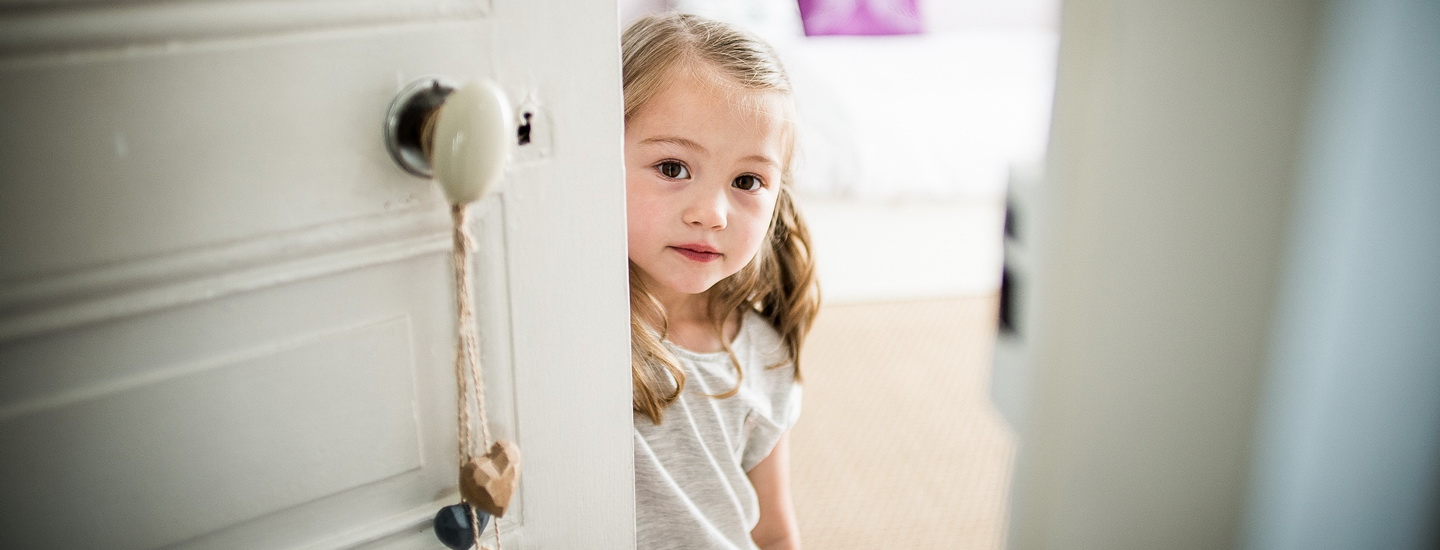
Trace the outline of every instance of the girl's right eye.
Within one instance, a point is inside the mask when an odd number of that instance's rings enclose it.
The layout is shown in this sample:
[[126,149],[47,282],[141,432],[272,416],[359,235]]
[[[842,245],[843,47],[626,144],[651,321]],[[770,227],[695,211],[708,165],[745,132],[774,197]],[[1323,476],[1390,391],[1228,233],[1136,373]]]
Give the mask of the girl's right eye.
[[656,167],[662,176],[671,179],[688,179],[690,176],[687,168],[682,164],[672,161],[660,162]]

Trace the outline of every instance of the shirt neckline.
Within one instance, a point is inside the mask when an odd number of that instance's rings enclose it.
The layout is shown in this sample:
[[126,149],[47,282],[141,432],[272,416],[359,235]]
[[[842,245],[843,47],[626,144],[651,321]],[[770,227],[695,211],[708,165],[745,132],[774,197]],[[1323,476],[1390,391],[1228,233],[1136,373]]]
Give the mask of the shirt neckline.
[[[713,352],[699,352],[688,349],[666,339],[661,340],[676,355],[698,361],[705,361],[710,362],[722,360],[729,361],[729,354],[724,350]],[[741,323],[735,336],[729,344],[732,350],[736,349],[748,333],[747,327],[751,322],[752,313],[748,311],[742,313]]]

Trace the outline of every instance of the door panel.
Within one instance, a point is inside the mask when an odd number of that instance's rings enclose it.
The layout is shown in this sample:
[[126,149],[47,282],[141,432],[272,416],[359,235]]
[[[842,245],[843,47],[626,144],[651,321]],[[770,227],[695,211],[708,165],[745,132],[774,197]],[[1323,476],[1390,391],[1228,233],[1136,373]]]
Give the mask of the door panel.
[[[6,480],[7,547],[89,547],[123,541],[122,547],[147,548],[189,541],[196,546],[212,546],[214,532],[229,527],[238,545],[277,544],[324,536],[353,519],[381,518],[419,508],[429,509],[453,479],[453,389],[445,390],[450,370],[423,366],[444,364],[450,353],[445,312],[452,302],[447,287],[448,256],[428,253],[417,258],[225,297],[133,318],[123,318],[48,335],[7,342],[0,354],[4,406],[0,410],[0,460]],[[72,509],[79,501],[98,511],[76,526]]]
[[[150,51],[117,59],[105,56],[69,63],[14,63],[0,87],[10,111],[1,156],[9,184],[0,190],[0,201],[14,206],[0,222],[6,261],[0,268],[0,281],[60,276],[79,269],[191,252],[254,239],[245,258],[224,257],[227,268],[237,260],[269,263],[298,240],[345,237],[325,234],[324,226],[343,222],[381,224],[410,209],[432,212],[439,195],[432,182],[407,176],[393,165],[378,136],[385,109],[398,87],[426,74],[479,75],[494,73],[484,49],[483,29],[473,23],[444,23],[408,28],[314,34],[202,44],[176,52]],[[170,262],[204,261],[193,257],[171,257]]]
[[235,2],[77,2],[18,8],[0,1],[0,207],[0,482],[5,483],[0,547],[435,547],[428,523],[440,506],[455,502],[454,306],[448,211],[437,187],[394,166],[380,138],[384,112],[400,88],[423,76],[496,79],[518,112],[531,114],[532,143],[516,149],[498,194],[472,206],[472,230],[480,247],[471,265],[492,433],[522,447],[525,471],[516,505],[502,522],[508,548],[633,547],[629,360],[617,36],[614,3],[548,9],[521,2]]

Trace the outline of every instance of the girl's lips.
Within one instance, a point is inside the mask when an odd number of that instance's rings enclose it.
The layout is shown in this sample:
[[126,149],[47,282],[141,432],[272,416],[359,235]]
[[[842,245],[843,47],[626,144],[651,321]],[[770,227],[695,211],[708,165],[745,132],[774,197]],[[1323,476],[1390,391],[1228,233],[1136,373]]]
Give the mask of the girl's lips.
[[716,260],[720,258],[721,254],[706,246],[700,245],[679,245],[669,247],[690,260],[701,262],[708,262]]

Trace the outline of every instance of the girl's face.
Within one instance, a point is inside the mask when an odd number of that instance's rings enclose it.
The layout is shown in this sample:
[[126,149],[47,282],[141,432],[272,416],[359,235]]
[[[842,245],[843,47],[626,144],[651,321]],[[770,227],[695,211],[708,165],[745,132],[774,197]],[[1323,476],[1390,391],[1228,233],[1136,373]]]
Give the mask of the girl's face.
[[686,77],[672,80],[626,123],[624,156],[626,172],[629,258],[639,269],[643,282],[663,303],[704,292],[749,263],[765,241],[776,202],[785,155],[787,102],[781,93],[748,91],[741,102],[732,101],[734,92],[706,78]]

